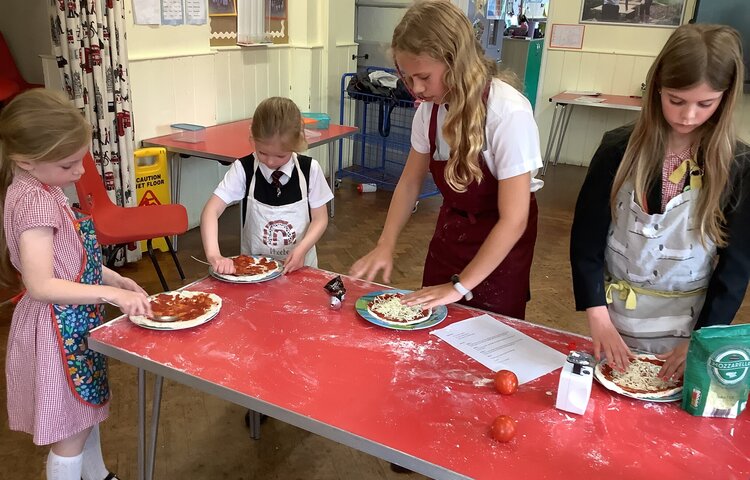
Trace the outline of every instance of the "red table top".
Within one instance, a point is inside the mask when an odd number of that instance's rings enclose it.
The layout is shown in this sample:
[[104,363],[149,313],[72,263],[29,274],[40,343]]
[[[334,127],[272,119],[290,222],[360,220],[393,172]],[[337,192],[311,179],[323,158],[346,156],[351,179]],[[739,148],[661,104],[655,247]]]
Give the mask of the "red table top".
[[[642,105],[642,98],[638,97],[606,94],[602,94],[595,96],[590,96],[578,94],[564,93],[560,93],[550,98],[550,102],[605,108],[610,108],[641,111]],[[605,100],[599,103],[580,101],[575,100],[581,97],[587,97],[599,99]]]
[[[612,394],[595,382],[587,412],[583,417],[554,409],[559,370],[523,385],[513,396],[502,396],[494,390],[491,371],[426,331],[397,331],[375,326],[360,318],[353,307],[357,297],[384,287],[344,277],[348,292],[342,310],[332,311],[322,287],[335,274],[306,267],[287,276],[262,284],[228,284],[208,277],[186,288],[221,295],[224,307],[215,319],[197,328],[181,331],[154,331],[141,328],[121,317],[91,332],[90,347],[116,358],[192,386],[436,478],[634,478],[683,479],[687,478],[746,479],[750,476],[750,417],[747,412],[734,420],[693,417],[680,409],[678,403],[647,403]],[[571,348],[591,349],[589,339],[515,320],[497,317],[519,330],[565,353]],[[501,413],[517,419],[517,437],[506,445],[490,438],[490,424]],[[450,305],[448,318],[436,328],[477,315],[478,311]]]
[[[230,162],[254,152],[255,147],[250,135],[251,118],[208,127],[204,131],[204,141],[195,143],[181,141],[174,139],[182,134],[176,133],[142,140],[143,146],[159,146],[167,148],[170,152],[179,153],[222,161]],[[318,130],[310,130],[314,134],[319,132],[320,136],[307,139],[310,147],[316,147],[347,136],[358,130],[354,127],[330,124],[328,129]]]

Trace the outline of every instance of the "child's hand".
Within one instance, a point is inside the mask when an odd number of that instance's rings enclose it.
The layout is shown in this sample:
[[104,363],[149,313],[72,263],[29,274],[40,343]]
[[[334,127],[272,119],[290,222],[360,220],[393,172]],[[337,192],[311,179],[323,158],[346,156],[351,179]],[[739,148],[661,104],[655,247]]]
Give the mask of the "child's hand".
[[393,254],[392,250],[386,247],[380,245],[354,263],[350,270],[350,275],[357,278],[364,278],[368,281],[373,281],[381,269],[383,271],[382,276],[385,283],[389,283],[393,264]]
[[300,268],[304,265],[304,261],[306,253],[304,250],[298,247],[293,249],[285,259],[284,264],[283,274],[290,273]]
[[207,259],[215,272],[221,274],[234,274],[236,270],[232,259],[228,258],[219,255],[217,256],[213,256]]
[[113,302],[117,304],[123,313],[130,316],[135,315],[152,316],[151,305],[146,294],[145,293],[122,289],[115,289],[114,294],[110,297]]
[[684,373],[689,344],[689,340],[686,340],[678,345],[676,348],[669,352],[655,356],[666,361],[657,375],[664,380],[677,379],[682,377]]
[[600,361],[602,352],[612,367],[620,371],[624,371],[630,365],[630,359],[634,356],[612,323],[606,306],[590,307],[586,310],[593,342],[595,358]]
[[433,308],[442,305],[446,305],[460,300],[463,296],[455,290],[452,283],[432,286],[423,288],[417,291],[404,296],[401,303],[411,306],[421,305],[425,309]]

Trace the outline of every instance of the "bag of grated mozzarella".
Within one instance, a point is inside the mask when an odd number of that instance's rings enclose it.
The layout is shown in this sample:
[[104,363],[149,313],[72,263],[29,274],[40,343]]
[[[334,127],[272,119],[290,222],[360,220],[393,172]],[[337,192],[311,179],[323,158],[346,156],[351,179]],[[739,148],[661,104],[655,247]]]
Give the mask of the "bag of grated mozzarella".
[[697,416],[735,418],[745,409],[750,391],[750,323],[739,325],[704,327],[692,333],[686,363],[682,402],[681,407],[691,414]]

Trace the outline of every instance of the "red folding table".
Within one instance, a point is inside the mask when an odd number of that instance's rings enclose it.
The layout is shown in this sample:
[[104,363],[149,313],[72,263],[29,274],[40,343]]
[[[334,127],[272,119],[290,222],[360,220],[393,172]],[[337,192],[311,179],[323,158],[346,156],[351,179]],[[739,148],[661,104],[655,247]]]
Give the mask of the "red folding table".
[[[159,400],[157,392],[148,451],[148,473],[144,468],[145,418],[145,390],[143,369],[168,378],[437,479],[488,479],[511,478],[540,479],[580,478],[585,479],[750,479],[750,415],[745,411],[737,420],[693,417],[680,409],[678,403],[650,403],[616,395],[595,383],[588,409],[583,417],[554,409],[560,369],[521,386],[516,394],[502,397],[494,388],[491,371],[425,330],[399,331],[376,326],[362,319],[353,308],[357,298],[384,286],[344,277],[348,291],[342,310],[332,311],[323,285],[336,274],[312,268],[306,268],[260,284],[230,284],[206,277],[185,289],[217,293],[223,300],[222,310],[212,321],[193,329],[178,331],[145,330],[122,316],[92,331],[89,340],[90,348],[139,368],[140,437],[140,474],[152,475],[158,424]],[[571,348],[592,350],[589,338],[495,315],[497,319],[566,354]],[[490,424],[501,413],[517,419],[517,435],[510,443],[502,444],[490,438]],[[451,305],[446,320],[434,329],[484,313],[473,309]]]

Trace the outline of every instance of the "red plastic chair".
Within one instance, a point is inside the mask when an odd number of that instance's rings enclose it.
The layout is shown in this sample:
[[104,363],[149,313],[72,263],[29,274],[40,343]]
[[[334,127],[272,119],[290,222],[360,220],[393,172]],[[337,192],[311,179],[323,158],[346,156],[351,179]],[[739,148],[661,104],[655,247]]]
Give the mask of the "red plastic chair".
[[0,33],[0,103],[4,104],[8,102],[17,95],[31,88],[39,88],[45,86],[38,84],[31,84],[24,79],[19,71],[8,46],[1,32]]
[[168,291],[169,287],[160,268],[152,247],[152,239],[164,237],[181,279],[186,279],[169,237],[185,233],[188,227],[188,220],[186,208],[179,204],[150,205],[124,208],[116,205],[110,200],[94,160],[90,153],[87,153],[83,161],[85,172],[76,185],[81,210],[85,213],[91,215],[99,243],[104,246],[116,246],[107,263],[114,259],[114,254],[124,245],[143,240],[147,240],[147,252],[158,275],[163,288]]

